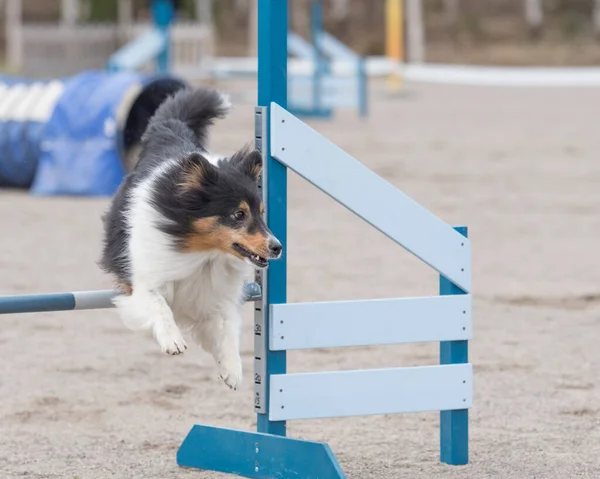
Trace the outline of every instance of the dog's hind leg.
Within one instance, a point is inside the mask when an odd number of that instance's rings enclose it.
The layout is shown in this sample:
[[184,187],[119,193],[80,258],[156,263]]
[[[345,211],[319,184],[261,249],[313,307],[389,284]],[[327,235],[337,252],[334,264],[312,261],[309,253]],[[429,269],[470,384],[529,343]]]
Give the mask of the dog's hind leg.
[[232,389],[236,389],[241,385],[243,373],[240,352],[241,312],[237,304],[224,305],[213,311],[194,326],[194,336],[206,351],[210,353],[218,364],[220,377]]
[[130,296],[123,295],[115,297],[113,301],[121,318],[127,327],[136,330],[152,330],[153,333],[163,352],[173,355],[181,354],[188,348],[178,327],[175,322],[173,313],[164,296],[154,291],[146,290],[136,286]]

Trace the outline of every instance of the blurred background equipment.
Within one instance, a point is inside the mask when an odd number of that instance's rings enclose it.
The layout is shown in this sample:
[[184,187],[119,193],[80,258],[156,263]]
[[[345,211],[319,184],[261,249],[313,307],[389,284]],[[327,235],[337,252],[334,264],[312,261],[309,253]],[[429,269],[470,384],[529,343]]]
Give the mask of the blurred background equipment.
[[[254,103],[257,68],[256,0],[0,0],[5,35],[0,36],[0,52],[4,52],[4,76],[0,77],[0,186],[28,188],[35,194],[112,194],[124,173],[135,165],[139,136],[159,103],[170,93],[188,83],[236,82],[235,100]],[[296,0],[290,4],[288,103],[293,114],[327,119],[344,110],[368,116],[368,78],[388,77],[388,94],[402,92],[404,81],[507,86],[600,86],[600,0],[374,0]]]
[[133,72],[112,73],[90,70],[69,77],[47,81],[39,81],[9,77],[0,78],[0,186],[30,188],[33,194],[54,195],[112,195],[120,183],[125,172],[131,169],[137,160],[138,143],[150,117],[166,97],[184,86],[184,82],[172,77]]

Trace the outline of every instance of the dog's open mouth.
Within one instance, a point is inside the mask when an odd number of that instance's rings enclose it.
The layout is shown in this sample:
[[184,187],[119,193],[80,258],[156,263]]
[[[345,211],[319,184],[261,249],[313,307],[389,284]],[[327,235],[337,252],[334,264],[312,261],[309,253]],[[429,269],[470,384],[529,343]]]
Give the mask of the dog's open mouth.
[[260,268],[264,268],[268,266],[268,261],[267,259],[252,252],[243,246],[238,243],[234,243],[233,248],[242,256],[247,259],[255,265]]

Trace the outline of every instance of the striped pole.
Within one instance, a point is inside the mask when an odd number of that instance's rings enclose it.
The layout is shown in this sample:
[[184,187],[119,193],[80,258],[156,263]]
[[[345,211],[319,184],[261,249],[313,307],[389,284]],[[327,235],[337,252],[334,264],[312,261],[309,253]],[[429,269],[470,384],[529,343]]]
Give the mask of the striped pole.
[[[111,299],[120,293],[113,290],[99,290],[97,291],[89,291],[54,293],[0,296],[0,315],[5,314],[28,313],[58,311],[85,310],[114,308]],[[256,301],[260,299],[261,295],[261,290],[259,285],[255,283],[246,284],[245,291],[247,301]]]

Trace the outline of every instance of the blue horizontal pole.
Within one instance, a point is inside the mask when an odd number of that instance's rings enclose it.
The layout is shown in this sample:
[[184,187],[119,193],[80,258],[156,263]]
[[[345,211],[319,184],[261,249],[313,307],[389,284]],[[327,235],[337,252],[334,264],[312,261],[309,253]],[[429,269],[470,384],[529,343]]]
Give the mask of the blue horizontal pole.
[[[70,292],[37,294],[15,295],[0,296],[0,315],[5,314],[30,313],[40,312],[103,309],[114,307],[111,300],[119,292],[108,290],[96,291]],[[261,291],[260,286],[255,283],[250,283],[245,286],[245,296],[247,301],[255,301],[259,299],[261,295]]]
[[32,312],[63,311],[75,310],[75,298],[73,293],[50,293],[48,294],[34,294],[26,295],[4,296],[0,297],[0,314],[8,314]]

